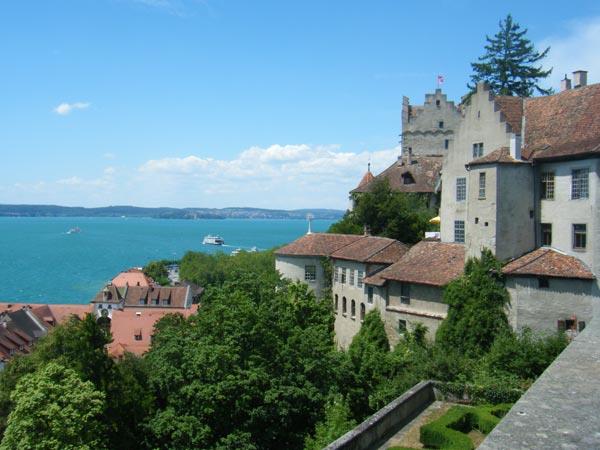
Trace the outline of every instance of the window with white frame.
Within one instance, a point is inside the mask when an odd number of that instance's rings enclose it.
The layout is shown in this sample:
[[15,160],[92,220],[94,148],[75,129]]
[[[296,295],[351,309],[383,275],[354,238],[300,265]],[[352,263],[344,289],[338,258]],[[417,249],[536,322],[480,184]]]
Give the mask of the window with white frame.
[[359,287],[363,287],[364,271],[360,270],[358,270],[357,281],[357,286]]
[[484,172],[480,172],[479,175],[479,199],[485,199],[486,197],[486,173]]
[[341,268],[341,281],[340,279],[341,284],[345,284],[346,282],[347,269],[345,268]]
[[334,267],[334,281],[335,283],[339,282],[339,274],[340,268],[338,267]]
[[465,241],[465,222],[462,220],[455,220],[454,223],[454,241],[458,243],[464,243]]
[[483,156],[483,143],[474,143],[473,146],[473,158],[478,158],[482,156]]
[[460,177],[456,179],[456,201],[462,201],[466,200],[466,178],[464,177]]
[[349,283],[350,285],[354,285],[355,275],[355,270],[353,269],[349,269]]
[[555,176],[554,172],[543,172],[541,175],[541,199],[550,200],[554,200]]
[[587,224],[573,224],[573,249],[580,250],[585,250],[587,245]]
[[589,197],[589,170],[586,168],[582,169],[576,169],[572,171],[572,176],[571,199],[581,199]]
[[541,223],[541,245],[544,246],[551,246],[552,244],[552,224],[550,223]]
[[305,281],[315,281],[316,279],[316,265],[305,265],[305,275],[304,277]]

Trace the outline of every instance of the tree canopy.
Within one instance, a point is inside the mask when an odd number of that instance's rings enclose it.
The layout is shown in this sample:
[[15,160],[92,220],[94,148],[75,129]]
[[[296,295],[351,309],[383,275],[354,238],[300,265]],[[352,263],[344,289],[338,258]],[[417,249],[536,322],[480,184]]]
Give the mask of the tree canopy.
[[66,368],[55,362],[51,362],[34,373],[26,375],[19,381],[11,395],[15,405],[8,418],[8,423],[0,446],[2,450],[22,449],[30,450],[91,450],[107,448],[106,443],[107,434],[101,419],[104,408],[104,394],[96,390],[92,382],[81,380],[75,371]]
[[544,70],[540,63],[547,55],[550,49],[549,47],[541,52],[537,51],[531,41],[526,37],[527,29],[523,29],[513,19],[509,13],[506,18],[499,23],[499,31],[492,37],[486,36],[485,53],[478,58],[478,62],[470,63],[474,72],[471,76],[471,83],[467,86],[473,91],[477,83],[481,81],[487,82],[494,93],[498,95],[529,97],[535,92],[545,95],[552,93],[552,90],[541,87],[539,82],[550,75],[552,69]]
[[424,238],[424,232],[430,228],[429,220],[437,214],[436,210],[428,206],[428,196],[417,193],[408,193],[396,192],[391,189],[387,179],[373,181],[373,188],[370,192],[358,194],[355,198],[355,206],[352,211],[348,211],[342,219],[330,227],[328,233],[362,234],[366,225],[371,234],[396,239],[409,244],[415,243]]
[[162,286],[166,286],[170,284],[170,281],[168,277],[167,261],[163,260],[157,261],[151,261],[143,268],[143,272],[157,283]]

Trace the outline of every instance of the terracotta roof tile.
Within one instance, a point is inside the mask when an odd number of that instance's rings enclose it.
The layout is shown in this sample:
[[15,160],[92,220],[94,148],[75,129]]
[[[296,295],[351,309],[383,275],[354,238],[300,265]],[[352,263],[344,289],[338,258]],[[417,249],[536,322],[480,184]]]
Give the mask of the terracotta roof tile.
[[[165,307],[164,301],[168,302],[170,308],[185,308],[188,294],[189,286],[165,286],[167,287],[155,286],[146,287],[138,286],[129,286],[125,289],[111,284],[107,286],[109,293],[109,301],[113,303],[119,303],[124,300],[125,306]],[[103,293],[104,289],[102,289],[96,295],[92,302],[97,303],[104,303]],[[144,300],[145,304],[141,305],[139,300]],[[154,304],[158,300],[158,305]]]
[[538,160],[581,156],[586,155],[600,155],[600,84],[594,84],[588,86],[564,91],[555,95],[526,99],[524,107],[525,119],[525,134],[523,155],[531,159]]
[[569,256],[550,248],[539,248],[531,252],[526,254],[506,264],[502,270],[505,275],[519,275],[538,276],[562,278],[593,279],[595,278],[593,274],[584,263],[575,257]]
[[[406,158],[397,160],[380,174],[376,176],[372,182],[364,186],[360,186],[352,191],[352,193],[370,192],[373,187],[373,182],[382,179],[387,179],[392,190],[399,192],[434,192],[440,175],[443,160],[443,156],[412,156],[412,164],[407,164]],[[405,180],[410,175],[415,183],[405,184]]]
[[494,98],[497,107],[501,112],[504,119],[509,126],[512,132],[516,134],[521,134],[523,113],[523,98],[511,96],[498,96]]
[[451,243],[445,243],[434,241],[421,241],[411,248],[398,262],[383,270],[378,274],[382,279],[437,286],[444,286],[463,274],[465,259],[465,250],[463,245]]
[[369,236],[364,236],[359,239],[339,249],[331,254],[332,258],[364,262],[387,264],[391,264],[397,261],[408,250],[408,246],[398,241],[389,238]]
[[527,163],[527,161],[519,160],[513,158],[510,154],[510,149],[507,147],[501,147],[488,154],[474,160],[468,163],[469,166],[481,165],[486,164],[520,164]]
[[282,247],[275,252],[276,255],[287,256],[329,256],[336,251],[364,237],[360,235],[337,234],[323,233],[314,233],[302,236],[291,243]]
[[153,284],[153,282],[150,278],[146,276],[142,270],[135,268],[133,268],[126,271],[120,273],[110,282],[116,286],[140,286],[147,287]]
[[375,178],[371,171],[370,172],[370,168],[364,175],[361,180],[357,187],[358,188],[360,188],[366,185],[372,181]]
[[363,283],[370,285],[381,286],[385,284],[387,280],[381,277],[381,271],[380,271],[366,277],[363,279]]

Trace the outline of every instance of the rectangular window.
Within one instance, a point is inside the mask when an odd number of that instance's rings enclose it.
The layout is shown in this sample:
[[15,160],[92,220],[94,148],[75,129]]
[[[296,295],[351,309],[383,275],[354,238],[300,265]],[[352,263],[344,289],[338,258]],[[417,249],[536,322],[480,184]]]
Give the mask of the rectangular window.
[[171,304],[171,300],[169,299],[163,299],[162,302],[162,304],[167,306]]
[[344,284],[346,283],[347,273],[347,269],[345,268],[341,268],[341,283]]
[[456,201],[462,201],[466,200],[466,178],[464,177],[460,177],[456,179]]
[[485,199],[486,197],[486,173],[484,172],[480,172],[479,175],[479,199]]
[[542,223],[541,226],[541,245],[544,246],[551,246],[552,244],[552,224],[550,223]]
[[573,248],[580,250],[585,250],[587,242],[587,228],[586,224],[573,224]]
[[445,139],[444,144],[444,148],[447,149],[449,148],[449,139]]
[[461,220],[455,220],[454,223],[454,241],[458,243],[464,243],[465,241],[465,222]]
[[358,272],[357,281],[357,286],[359,287],[363,287],[364,271],[359,270]]
[[315,281],[316,279],[316,266],[314,265],[305,265],[305,278],[304,276],[305,281]]
[[589,197],[589,182],[588,169],[587,168],[583,169],[577,169],[572,171],[572,180],[571,199],[581,199]]
[[444,123],[443,121],[439,121],[438,126],[441,130],[442,129],[444,128]]
[[368,287],[367,292],[368,299],[368,303],[372,304],[373,302],[373,287]]
[[354,285],[355,275],[355,270],[353,269],[349,269],[349,275],[350,273],[349,282],[350,285]]
[[400,334],[404,334],[406,332],[407,328],[407,324],[406,320],[400,319],[398,321],[398,331]]
[[555,182],[554,178],[555,176],[554,172],[545,172],[541,174],[541,199],[551,200],[554,199],[554,192]]
[[400,299],[402,304],[410,304],[410,285],[402,282],[401,287],[401,294]]
[[339,282],[339,272],[340,268],[338,267],[334,267],[334,281],[335,283]]
[[483,156],[483,143],[474,143],[473,146],[473,158],[478,158],[482,156]]

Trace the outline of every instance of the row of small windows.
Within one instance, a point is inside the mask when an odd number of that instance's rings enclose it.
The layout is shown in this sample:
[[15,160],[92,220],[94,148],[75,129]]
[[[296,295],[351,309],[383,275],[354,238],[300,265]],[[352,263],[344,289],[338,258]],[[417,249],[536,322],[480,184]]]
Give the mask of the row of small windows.
[[[154,299],[150,300],[150,305],[156,305],[154,306],[160,305],[160,301],[158,298]],[[140,298],[139,301],[139,305],[147,305],[149,301],[145,298]],[[171,300],[169,299],[163,299],[162,301],[162,305],[169,305],[171,304]],[[110,309],[110,304],[109,307]]]
[[[572,224],[572,248],[575,250],[585,250],[587,247],[587,224]],[[544,246],[552,246],[552,223],[541,223],[541,244]]]
[[[351,306],[351,318],[355,320],[356,310],[356,303],[354,299],[352,299],[350,304]],[[347,301],[346,297],[342,297],[342,314],[347,316]],[[364,320],[366,309],[365,304],[361,302],[360,307],[360,321]],[[337,294],[334,297],[334,310],[337,315],[339,308],[339,298]]]
[[334,282],[344,284],[348,282],[351,285],[359,287],[363,287],[364,271],[339,267],[334,268]]
[[[580,199],[589,198],[589,168],[583,168],[581,169],[573,169],[571,175],[571,199]],[[541,174],[541,198],[547,200],[553,200],[555,193],[555,172],[545,172]]]

